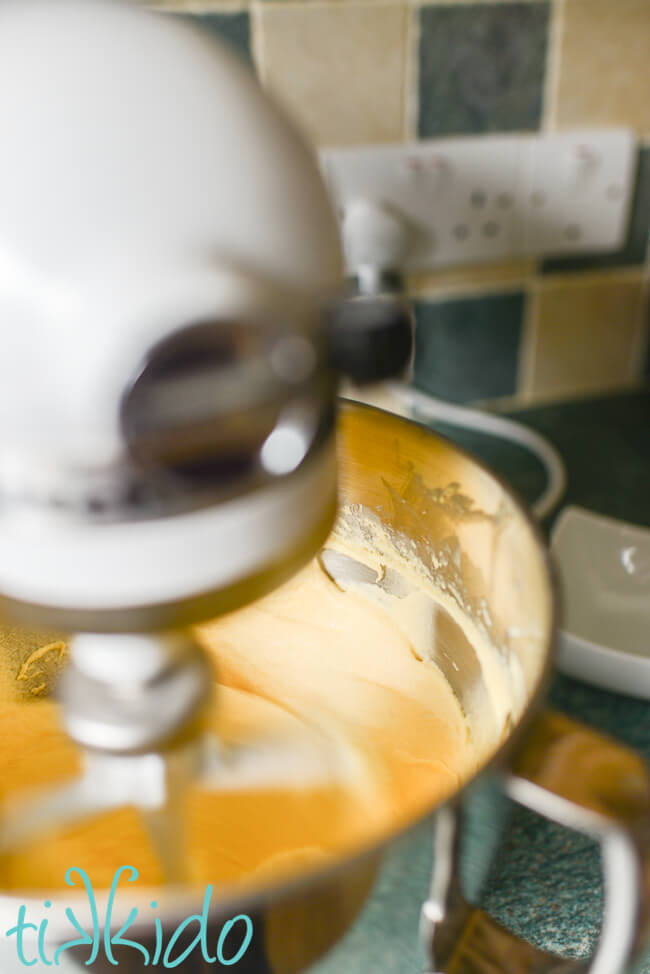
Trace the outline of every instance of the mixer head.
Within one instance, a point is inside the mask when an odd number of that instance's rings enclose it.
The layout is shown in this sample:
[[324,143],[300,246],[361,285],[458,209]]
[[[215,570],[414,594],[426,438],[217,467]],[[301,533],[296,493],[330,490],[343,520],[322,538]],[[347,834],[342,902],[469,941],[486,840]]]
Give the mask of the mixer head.
[[0,374],[0,591],[30,618],[72,629],[153,629],[211,615],[260,593],[313,553],[333,519],[335,486],[332,437],[336,380],[330,367],[324,311],[340,284],[341,263],[334,217],[313,157],[238,58],[198,31],[172,17],[102,0],[22,0],[4,5],[0,14],[0,123],[10,149],[0,161],[0,314],[4,327]]

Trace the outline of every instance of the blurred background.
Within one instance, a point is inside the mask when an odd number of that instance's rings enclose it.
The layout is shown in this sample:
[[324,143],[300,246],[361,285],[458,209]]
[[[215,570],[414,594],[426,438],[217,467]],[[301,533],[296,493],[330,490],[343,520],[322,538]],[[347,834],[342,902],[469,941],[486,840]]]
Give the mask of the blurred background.
[[197,18],[227,39],[253,66],[264,85],[274,92],[318,148],[449,136],[629,126],[640,138],[632,216],[625,244],[617,253],[594,257],[523,259],[456,267],[411,277],[408,288],[416,299],[417,343],[414,379],[418,386],[442,398],[507,410],[637,387],[650,378],[648,343],[648,230],[650,222],[650,100],[648,96],[648,47],[650,40],[650,3],[646,0],[535,0],[417,3],[406,0],[286,0],[232,3],[225,0],[165,0],[151,5],[172,14]]

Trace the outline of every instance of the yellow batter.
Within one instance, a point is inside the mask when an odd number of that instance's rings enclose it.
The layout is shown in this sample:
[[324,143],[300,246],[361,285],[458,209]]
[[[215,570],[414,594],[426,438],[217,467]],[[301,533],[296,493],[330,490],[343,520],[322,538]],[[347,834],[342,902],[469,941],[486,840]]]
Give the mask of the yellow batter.
[[[318,863],[395,827],[453,791],[476,767],[477,755],[455,696],[434,665],[420,659],[396,617],[361,593],[342,593],[314,561],[289,583],[257,603],[202,627],[197,634],[215,660],[215,678],[219,683],[214,729],[232,743],[266,735],[300,735],[303,728],[336,729],[362,757],[368,772],[352,790],[333,785],[309,789],[266,790],[226,796],[194,793],[187,798],[189,878],[200,884],[238,882],[274,876]],[[68,867],[83,866],[97,889],[109,885],[116,867],[136,864],[143,884],[163,882],[162,870],[135,810],[127,809],[53,836],[48,835],[0,863],[0,887],[7,889],[61,887]],[[15,689],[0,678],[0,772],[0,798],[31,786],[57,782],[78,771],[78,756],[59,729],[56,703],[36,697],[16,699]],[[42,689],[37,678],[31,691]]]

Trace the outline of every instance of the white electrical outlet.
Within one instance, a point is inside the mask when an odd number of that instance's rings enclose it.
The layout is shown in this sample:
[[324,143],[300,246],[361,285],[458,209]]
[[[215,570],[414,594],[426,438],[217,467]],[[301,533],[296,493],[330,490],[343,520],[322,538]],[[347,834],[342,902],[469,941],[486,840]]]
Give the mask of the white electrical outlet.
[[624,240],[633,185],[636,144],[634,134],[624,129],[534,136],[487,136],[433,140],[405,145],[372,146],[324,151],[321,156],[324,171],[342,219],[351,205],[362,200],[385,208],[406,222],[408,243],[403,263],[406,268],[419,269],[528,255],[561,254],[614,250]]
[[569,254],[593,251],[612,251],[622,244],[627,228],[634,178],[636,155],[636,140],[634,134],[625,129],[597,132],[561,133],[530,139],[525,147],[524,178],[522,185],[523,252],[530,255],[553,254]]

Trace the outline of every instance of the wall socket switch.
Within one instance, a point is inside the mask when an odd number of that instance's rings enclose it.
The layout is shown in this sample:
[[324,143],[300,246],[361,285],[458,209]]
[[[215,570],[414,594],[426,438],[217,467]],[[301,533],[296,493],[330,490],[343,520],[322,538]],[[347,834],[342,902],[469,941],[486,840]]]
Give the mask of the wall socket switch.
[[[407,244],[402,262],[404,269],[420,269],[526,256],[561,255],[617,250],[625,238],[633,189],[637,151],[636,136],[629,130],[615,129],[520,136],[499,135],[429,140],[405,145],[387,145],[325,150],[321,154],[322,167],[343,222],[349,206],[362,200],[384,208],[406,224]],[[348,255],[355,249],[346,241]]]

